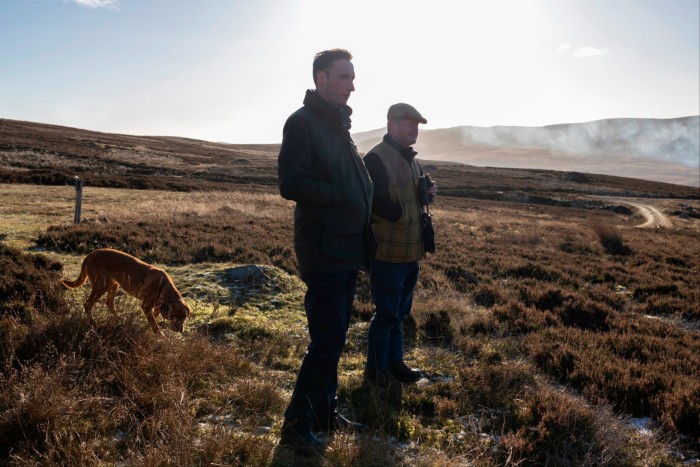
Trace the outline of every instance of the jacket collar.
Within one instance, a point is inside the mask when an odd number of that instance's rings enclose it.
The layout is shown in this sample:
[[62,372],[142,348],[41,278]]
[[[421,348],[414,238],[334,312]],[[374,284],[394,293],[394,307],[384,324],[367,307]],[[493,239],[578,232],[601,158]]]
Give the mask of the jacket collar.
[[334,126],[337,126],[347,131],[349,131],[351,127],[351,121],[352,109],[346,105],[339,106],[339,107],[330,105],[320,96],[316,90],[310,90],[312,89],[306,91],[306,93],[303,104],[311,109]]
[[406,161],[410,163],[417,153],[412,147],[404,147],[397,142],[396,142],[388,133],[384,135],[383,141],[388,144],[396,150]]

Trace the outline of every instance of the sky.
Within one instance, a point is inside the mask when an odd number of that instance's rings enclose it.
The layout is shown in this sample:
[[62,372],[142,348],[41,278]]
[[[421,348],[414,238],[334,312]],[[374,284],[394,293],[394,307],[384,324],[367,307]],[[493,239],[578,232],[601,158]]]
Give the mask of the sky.
[[313,87],[311,65],[315,52],[340,46],[354,55],[356,89],[348,103],[353,109],[353,133],[385,127],[387,107],[396,102],[412,103],[429,121],[424,130],[467,125],[488,127],[497,125],[538,126],[613,118],[672,118],[700,114],[700,0],[687,0],[259,0],[0,0],[0,117],[124,134],[178,136],[228,143],[279,143],[286,118],[302,104],[305,90]]

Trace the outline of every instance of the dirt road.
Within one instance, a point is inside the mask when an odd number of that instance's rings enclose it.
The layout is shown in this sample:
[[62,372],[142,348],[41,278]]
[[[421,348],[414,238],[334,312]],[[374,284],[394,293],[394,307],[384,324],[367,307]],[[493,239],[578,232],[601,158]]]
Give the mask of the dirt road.
[[673,226],[669,218],[653,205],[652,206],[653,200],[648,200],[641,198],[602,197],[598,198],[614,203],[627,205],[637,210],[646,220],[643,224],[637,225],[638,228],[672,228]]
[[627,203],[631,206],[635,207],[646,219],[645,223],[635,226],[641,228],[671,228],[673,225],[668,217],[656,208],[650,205],[638,203]]

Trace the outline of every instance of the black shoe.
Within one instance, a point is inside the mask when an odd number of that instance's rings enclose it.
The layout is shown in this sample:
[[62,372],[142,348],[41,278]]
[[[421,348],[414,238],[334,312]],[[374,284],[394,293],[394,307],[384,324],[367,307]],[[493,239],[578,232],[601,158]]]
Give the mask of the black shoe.
[[369,426],[365,424],[357,422],[352,421],[344,417],[343,415],[336,411],[330,421],[329,426],[331,431],[335,431],[339,429],[347,430],[355,433],[356,434],[361,434],[369,432]]
[[422,378],[422,374],[420,370],[411,368],[407,366],[403,361],[401,363],[389,366],[389,371],[392,376],[398,380],[404,383],[414,383],[418,381]]
[[340,430],[347,430],[359,434],[365,433],[369,431],[369,426],[364,424],[352,421],[348,419],[338,412],[336,411],[327,421],[326,423],[314,422],[313,431],[325,433],[331,433]]
[[309,427],[297,422],[285,422],[282,428],[280,442],[280,446],[286,447],[295,450],[301,454],[306,455],[322,452],[324,445],[323,441],[311,432]]

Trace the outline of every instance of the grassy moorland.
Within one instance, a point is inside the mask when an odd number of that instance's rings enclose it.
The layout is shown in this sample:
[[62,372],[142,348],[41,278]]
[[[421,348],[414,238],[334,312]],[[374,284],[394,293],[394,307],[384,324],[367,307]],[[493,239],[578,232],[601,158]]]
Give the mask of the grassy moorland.
[[[207,186],[205,190],[150,190],[85,186],[82,224],[72,225],[72,187],[4,183],[0,191],[0,465],[681,465],[697,461],[700,446],[700,252],[700,203],[697,189],[612,177],[571,177],[557,172],[481,169],[433,163],[429,170],[441,187],[434,213],[438,251],[423,262],[412,319],[407,324],[407,361],[429,373],[422,384],[404,387],[387,400],[378,400],[361,382],[367,326],[372,313],[366,275],[361,275],[354,316],[340,370],[340,401],[345,412],[372,425],[372,434],[358,437],[342,432],[330,438],[324,455],[303,460],[276,446],[282,417],[307,340],[302,290],[291,245],[292,204],[280,198],[267,180],[274,179],[274,156],[255,161],[263,175],[257,183]],[[57,285],[60,277],[75,277],[84,254],[101,246],[121,249],[167,269],[195,313],[182,335],[168,331],[159,339],[151,332],[134,299],[123,294],[118,300],[119,317],[111,318],[103,305],[96,310],[97,326],[92,328],[80,311],[90,286],[66,293]],[[636,228],[644,219],[622,203],[609,204],[604,196],[631,196],[669,215],[672,228]],[[0,158],[51,167],[54,152],[25,146],[22,155],[4,148]],[[231,267],[258,263],[265,278],[238,281],[229,274]],[[139,163],[152,168],[165,158],[143,150]],[[99,159],[94,165],[97,176],[110,166]],[[6,163],[6,173],[31,172]],[[168,159],[182,155],[171,148]],[[103,180],[119,180],[116,173]]]

